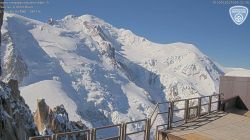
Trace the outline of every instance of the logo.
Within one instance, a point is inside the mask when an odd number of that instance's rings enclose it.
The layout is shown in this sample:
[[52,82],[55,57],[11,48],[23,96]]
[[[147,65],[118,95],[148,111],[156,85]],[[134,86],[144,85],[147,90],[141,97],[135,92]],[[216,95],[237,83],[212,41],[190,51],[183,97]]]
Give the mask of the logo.
[[234,6],[230,8],[229,11],[231,17],[235,24],[239,25],[243,24],[243,23],[246,19],[248,15],[248,8],[244,6]]

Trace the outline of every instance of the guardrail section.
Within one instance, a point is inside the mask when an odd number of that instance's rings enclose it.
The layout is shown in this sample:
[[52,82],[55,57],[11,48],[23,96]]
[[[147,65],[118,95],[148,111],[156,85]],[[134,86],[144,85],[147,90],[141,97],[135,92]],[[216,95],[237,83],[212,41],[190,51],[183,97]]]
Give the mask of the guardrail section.
[[[48,136],[44,136],[30,137],[29,140],[57,140],[65,138],[66,140],[70,140],[75,138],[79,139],[88,140],[126,140],[129,136],[136,135],[143,135],[140,137],[145,140],[149,140],[150,138],[151,131],[155,130],[155,139],[158,140],[158,131],[164,129],[168,130],[198,118],[204,115],[209,114],[213,112],[219,111],[221,103],[221,98],[220,94],[213,94],[215,95],[185,99],[167,102],[157,103],[154,108],[149,118],[138,120],[112,125],[95,128],[88,130],[60,133]],[[127,127],[133,127],[135,126],[143,126],[136,131],[130,132]],[[158,125],[156,120],[161,117],[162,121]],[[109,137],[105,134],[110,134],[112,131],[112,133]],[[104,133],[106,137],[102,137]],[[152,128],[155,127],[155,129]]]

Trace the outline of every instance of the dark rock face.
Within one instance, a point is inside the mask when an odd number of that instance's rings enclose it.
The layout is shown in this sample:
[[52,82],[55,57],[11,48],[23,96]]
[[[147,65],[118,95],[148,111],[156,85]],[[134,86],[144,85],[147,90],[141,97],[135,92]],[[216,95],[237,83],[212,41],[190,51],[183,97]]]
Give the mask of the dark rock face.
[[[1,81],[0,82],[0,140],[25,140],[32,136],[38,135],[38,132],[36,126],[35,126],[32,114],[29,108],[25,103],[24,99],[20,96],[20,92],[18,89],[18,82],[14,80],[10,80],[7,84]],[[1,47],[1,39],[2,35],[1,32],[1,28],[3,23],[4,9],[4,0],[0,0],[0,49]],[[1,62],[0,63],[0,76],[2,75],[2,71]]]
[[[23,81],[24,77],[28,76],[29,73],[27,64],[25,62],[22,56],[16,48],[18,47],[18,44],[16,44],[13,42],[13,38],[11,36],[9,32],[6,32],[2,34],[2,44],[6,44],[0,48],[3,49],[4,52],[2,52],[3,56],[0,58],[5,58],[5,61],[2,61],[2,73],[0,79],[1,80],[5,81],[9,81],[11,79],[19,80],[17,81],[20,83]],[[3,54],[8,54],[7,56]],[[6,47],[8,48],[3,48]]]
[[[4,0],[0,0],[0,31],[1,33],[1,28],[3,23],[4,9]],[[1,44],[1,39],[0,42]],[[1,34],[0,36],[1,38]]]
[[[3,5],[4,0],[0,0],[0,49],[1,47],[1,28],[3,23],[4,9],[4,3]],[[0,62],[0,77],[2,73],[1,62],[0,60]]]
[[25,140],[29,138],[27,137],[38,135],[38,132],[33,120],[33,116],[29,108],[25,103],[23,98],[20,96],[20,92],[18,89],[18,85],[17,81],[11,80],[7,84],[2,82],[0,82],[0,140]]

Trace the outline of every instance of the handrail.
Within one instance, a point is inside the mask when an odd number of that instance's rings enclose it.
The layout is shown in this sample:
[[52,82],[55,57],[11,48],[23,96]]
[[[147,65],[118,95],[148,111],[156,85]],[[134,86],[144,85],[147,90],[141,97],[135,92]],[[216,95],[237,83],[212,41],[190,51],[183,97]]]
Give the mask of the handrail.
[[150,114],[150,118],[151,120],[154,114],[157,109],[158,107],[159,109],[159,104],[158,102],[155,106],[155,107],[151,115]]
[[108,128],[112,128],[121,126],[121,124],[116,124],[114,125],[109,125],[95,128],[95,130],[98,130]]
[[146,131],[144,130],[138,130],[140,131],[131,132],[126,134],[127,136],[130,135],[136,134],[139,133]]
[[119,136],[112,136],[114,137],[110,137],[102,139],[100,140],[108,140],[119,139],[121,137]]
[[47,135],[43,136],[39,136],[29,137],[29,140],[46,140],[47,139],[52,140],[52,135]]
[[58,133],[55,135],[59,135],[57,136],[68,134],[68,135],[72,134],[76,134],[90,132],[90,130],[88,129],[85,130],[76,131],[64,132]]
[[129,122],[126,122],[126,124],[138,123],[139,122],[146,121],[148,119],[142,119],[140,120],[133,121]]
[[[149,118],[142,119],[123,123],[105,126],[90,129],[77,131],[59,133],[52,135],[30,137],[29,140],[57,140],[58,135],[59,136],[64,136],[77,134],[82,133],[88,133],[85,135],[88,135],[87,139],[90,140],[96,140],[96,134],[98,130],[111,128],[118,127],[119,131],[119,135],[101,139],[103,140],[116,139],[122,140],[126,140],[126,136],[144,132],[144,140],[149,140],[150,136],[150,131],[155,123],[156,120],[158,116],[164,114],[168,114],[167,119],[167,123],[160,124],[156,126],[156,140],[158,140],[158,132],[157,132],[160,126],[167,126],[167,129],[172,129],[172,123],[183,121],[184,121],[185,124],[190,118],[190,110],[195,109],[198,111],[194,114],[198,118],[204,114],[211,113],[212,111],[212,104],[218,103],[217,110],[217,112],[219,110],[221,102],[221,94],[212,94],[214,95],[207,96],[195,97],[186,99],[182,99],[173,101],[160,102],[156,103],[156,104]],[[144,129],[142,130],[137,131],[133,132],[127,132],[127,125],[132,124],[138,123],[140,122],[144,122],[145,124]],[[177,120],[173,120],[174,112],[179,111],[184,109],[184,119]],[[174,103],[180,102],[185,100],[185,104],[184,108],[179,108],[177,109],[174,107]],[[161,113],[159,105],[163,105],[161,104],[168,104],[168,110],[166,111],[162,111]],[[207,113],[201,113],[201,107],[203,106],[208,106],[208,110]],[[196,99],[198,99],[198,105],[190,106],[190,101]],[[206,103],[202,103],[202,99],[204,99],[205,98],[209,98],[209,101]],[[214,97],[218,96],[218,100],[214,101],[213,102],[213,97]],[[193,114],[191,114],[192,116],[193,118]]]

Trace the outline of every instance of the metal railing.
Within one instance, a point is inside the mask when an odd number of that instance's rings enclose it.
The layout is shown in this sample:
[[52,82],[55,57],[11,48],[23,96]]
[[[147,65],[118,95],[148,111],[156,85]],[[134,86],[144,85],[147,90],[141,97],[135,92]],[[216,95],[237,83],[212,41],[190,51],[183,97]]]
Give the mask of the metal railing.
[[[60,133],[52,135],[46,136],[42,136],[30,137],[29,140],[59,140],[59,138],[64,138],[67,140],[78,137],[85,140],[126,140],[128,136],[129,136],[141,133],[144,135],[143,138],[145,140],[149,140],[152,128],[155,124],[155,139],[158,140],[158,132],[161,126],[164,129],[168,130],[188,122],[207,114],[214,112],[219,111],[221,102],[221,98],[220,94],[213,94],[215,95],[185,99],[173,101],[157,103],[154,108],[150,117],[145,119],[128,122],[118,124],[89,129],[87,130]],[[100,138],[96,136],[98,131],[110,129],[111,128],[118,128],[118,135],[113,136],[105,138]],[[132,125],[138,123],[143,123],[145,127],[141,130],[132,132],[127,132],[127,126],[132,124]],[[166,123],[156,124],[156,120],[160,115],[163,116],[164,114],[167,116],[162,119],[166,121]],[[178,119],[178,117],[174,118],[176,112],[181,112],[179,111],[183,111],[183,118]],[[164,104],[167,109],[161,112],[160,106]],[[178,103],[185,106],[182,108],[177,107]],[[214,106],[212,105],[217,104]]]
[[80,131],[76,131],[61,133],[55,134],[53,138],[56,140],[61,138],[65,138],[67,140],[71,138],[77,137],[81,137],[81,138],[86,140],[90,140],[90,138],[91,134],[90,136],[91,131],[89,130],[84,130]]
[[[159,112],[159,108],[157,114],[155,110],[152,114],[156,114],[153,120],[151,126],[152,127],[155,122],[155,118],[156,119],[158,115],[165,114],[167,113],[168,114],[165,120],[167,120],[167,123],[156,125],[155,135],[155,139],[158,140],[159,135],[158,132],[160,127],[164,127],[162,129],[168,130],[186,123],[195,119],[197,119],[203,116],[220,110],[221,102],[221,96],[220,94],[216,94],[209,96],[205,96],[192,98],[179,100],[167,102],[158,103],[156,106],[158,109],[160,104],[167,104],[168,106],[168,111]],[[178,111],[183,111],[183,118],[179,119],[173,117],[175,116],[175,112],[180,112]],[[176,103],[180,103],[181,101],[184,105],[184,107],[182,108],[178,108],[176,107]]]

